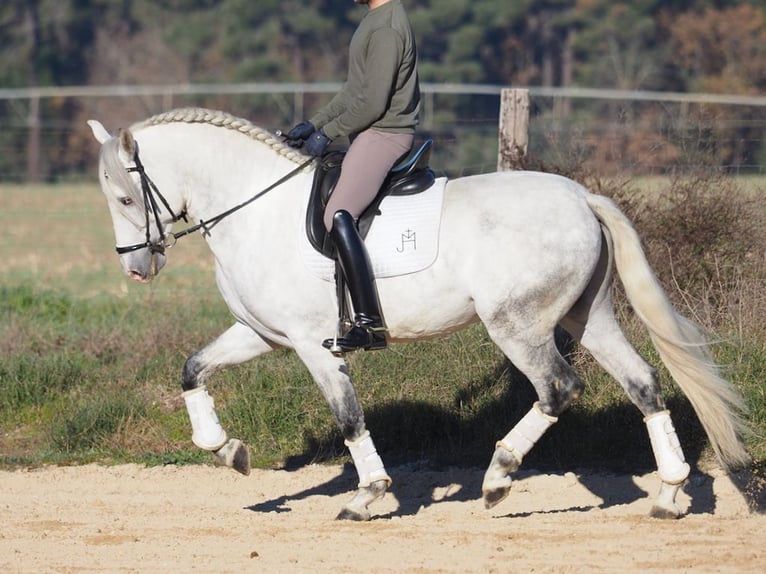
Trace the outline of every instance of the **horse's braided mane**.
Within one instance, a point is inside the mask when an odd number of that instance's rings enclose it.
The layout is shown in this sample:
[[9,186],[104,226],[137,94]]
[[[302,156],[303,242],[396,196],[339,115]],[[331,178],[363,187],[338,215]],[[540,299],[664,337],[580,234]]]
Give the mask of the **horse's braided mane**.
[[303,163],[307,157],[285,144],[274,134],[253,124],[249,121],[222,111],[190,107],[188,108],[180,108],[158,114],[133,125],[130,129],[134,131],[146,127],[178,122],[185,123],[202,123],[234,130],[262,143],[270,147],[276,152],[296,163]]

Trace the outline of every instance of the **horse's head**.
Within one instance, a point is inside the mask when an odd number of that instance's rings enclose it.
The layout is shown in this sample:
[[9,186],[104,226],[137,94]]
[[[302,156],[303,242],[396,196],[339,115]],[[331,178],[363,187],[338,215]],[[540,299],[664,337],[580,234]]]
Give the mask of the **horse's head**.
[[161,195],[162,203],[157,202],[158,192],[144,171],[137,152],[138,148],[132,133],[126,129],[120,129],[117,137],[111,136],[99,121],[89,119],[88,124],[101,146],[99,161],[99,180],[111,215],[118,252],[123,270],[128,276],[142,283],[148,283],[166,263],[164,251],[170,226],[177,218]]

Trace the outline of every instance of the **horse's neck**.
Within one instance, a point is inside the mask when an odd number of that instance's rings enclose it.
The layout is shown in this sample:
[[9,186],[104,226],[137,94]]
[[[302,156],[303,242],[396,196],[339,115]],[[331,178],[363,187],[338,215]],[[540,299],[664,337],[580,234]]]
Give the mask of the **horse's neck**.
[[179,124],[157,126],[140,131],[136,134],[147,171],[154,180],[161,192],[167,195],[172,204],[186,209],[193,221],[207,220],[248,199],[296,167],[294,163],[260,142],[250,139],[235,131],[203,124]]

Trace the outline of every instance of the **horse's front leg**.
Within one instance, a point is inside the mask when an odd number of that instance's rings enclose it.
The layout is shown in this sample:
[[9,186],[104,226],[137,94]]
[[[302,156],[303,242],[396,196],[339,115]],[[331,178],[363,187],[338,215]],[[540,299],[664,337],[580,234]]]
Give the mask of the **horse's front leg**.
[[377,451],[370,434],[365,425],[363,411],[354,389],[347,366],[343,359],[334,357],[323,348],[314,343],[296,350],[319,386],[339,426],[351,455],[359,477],[358,489],[354,496],[345,504],[337,516],[339,520],[367,521],[372,517],[368,506],[373,502],[383,497],[392,482]]
[[255,331],[241,323],[236,323],[205,347],[188,358],[184,366],[182,380],[183,396],[192,427],[192,441],[199,447],[214,453],[219,462],[246,475],[250,473],[250,456],[248,448],[241,440],[228,437],[220,422],[216,413],[213,398],[209,395],[205,384],[210,375],[222,367],[242,363],[273,349],[273,345],[258,335]]
[[369,432],[365,429],[360,436],[354,440],[345,439],[345,443],[349,450],[359,477],[358,489],[354,496],[346,503],[337,516],[337,520],[348,520],[365,521],[370,520],[371,516],[368,506],[373,502],[384,497],[392,481],[386,471],[381,458],[377,452]]

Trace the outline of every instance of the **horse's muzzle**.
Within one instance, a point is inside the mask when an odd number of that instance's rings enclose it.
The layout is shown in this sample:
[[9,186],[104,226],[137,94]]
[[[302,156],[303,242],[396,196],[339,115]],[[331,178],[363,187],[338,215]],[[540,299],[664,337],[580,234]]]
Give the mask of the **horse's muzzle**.
[[164,266],[166,262],[166,256],[162,253],[143,251],[121,256],[121,261],[125,274],[132,279],[140,283],[145,284],[150,283]]

